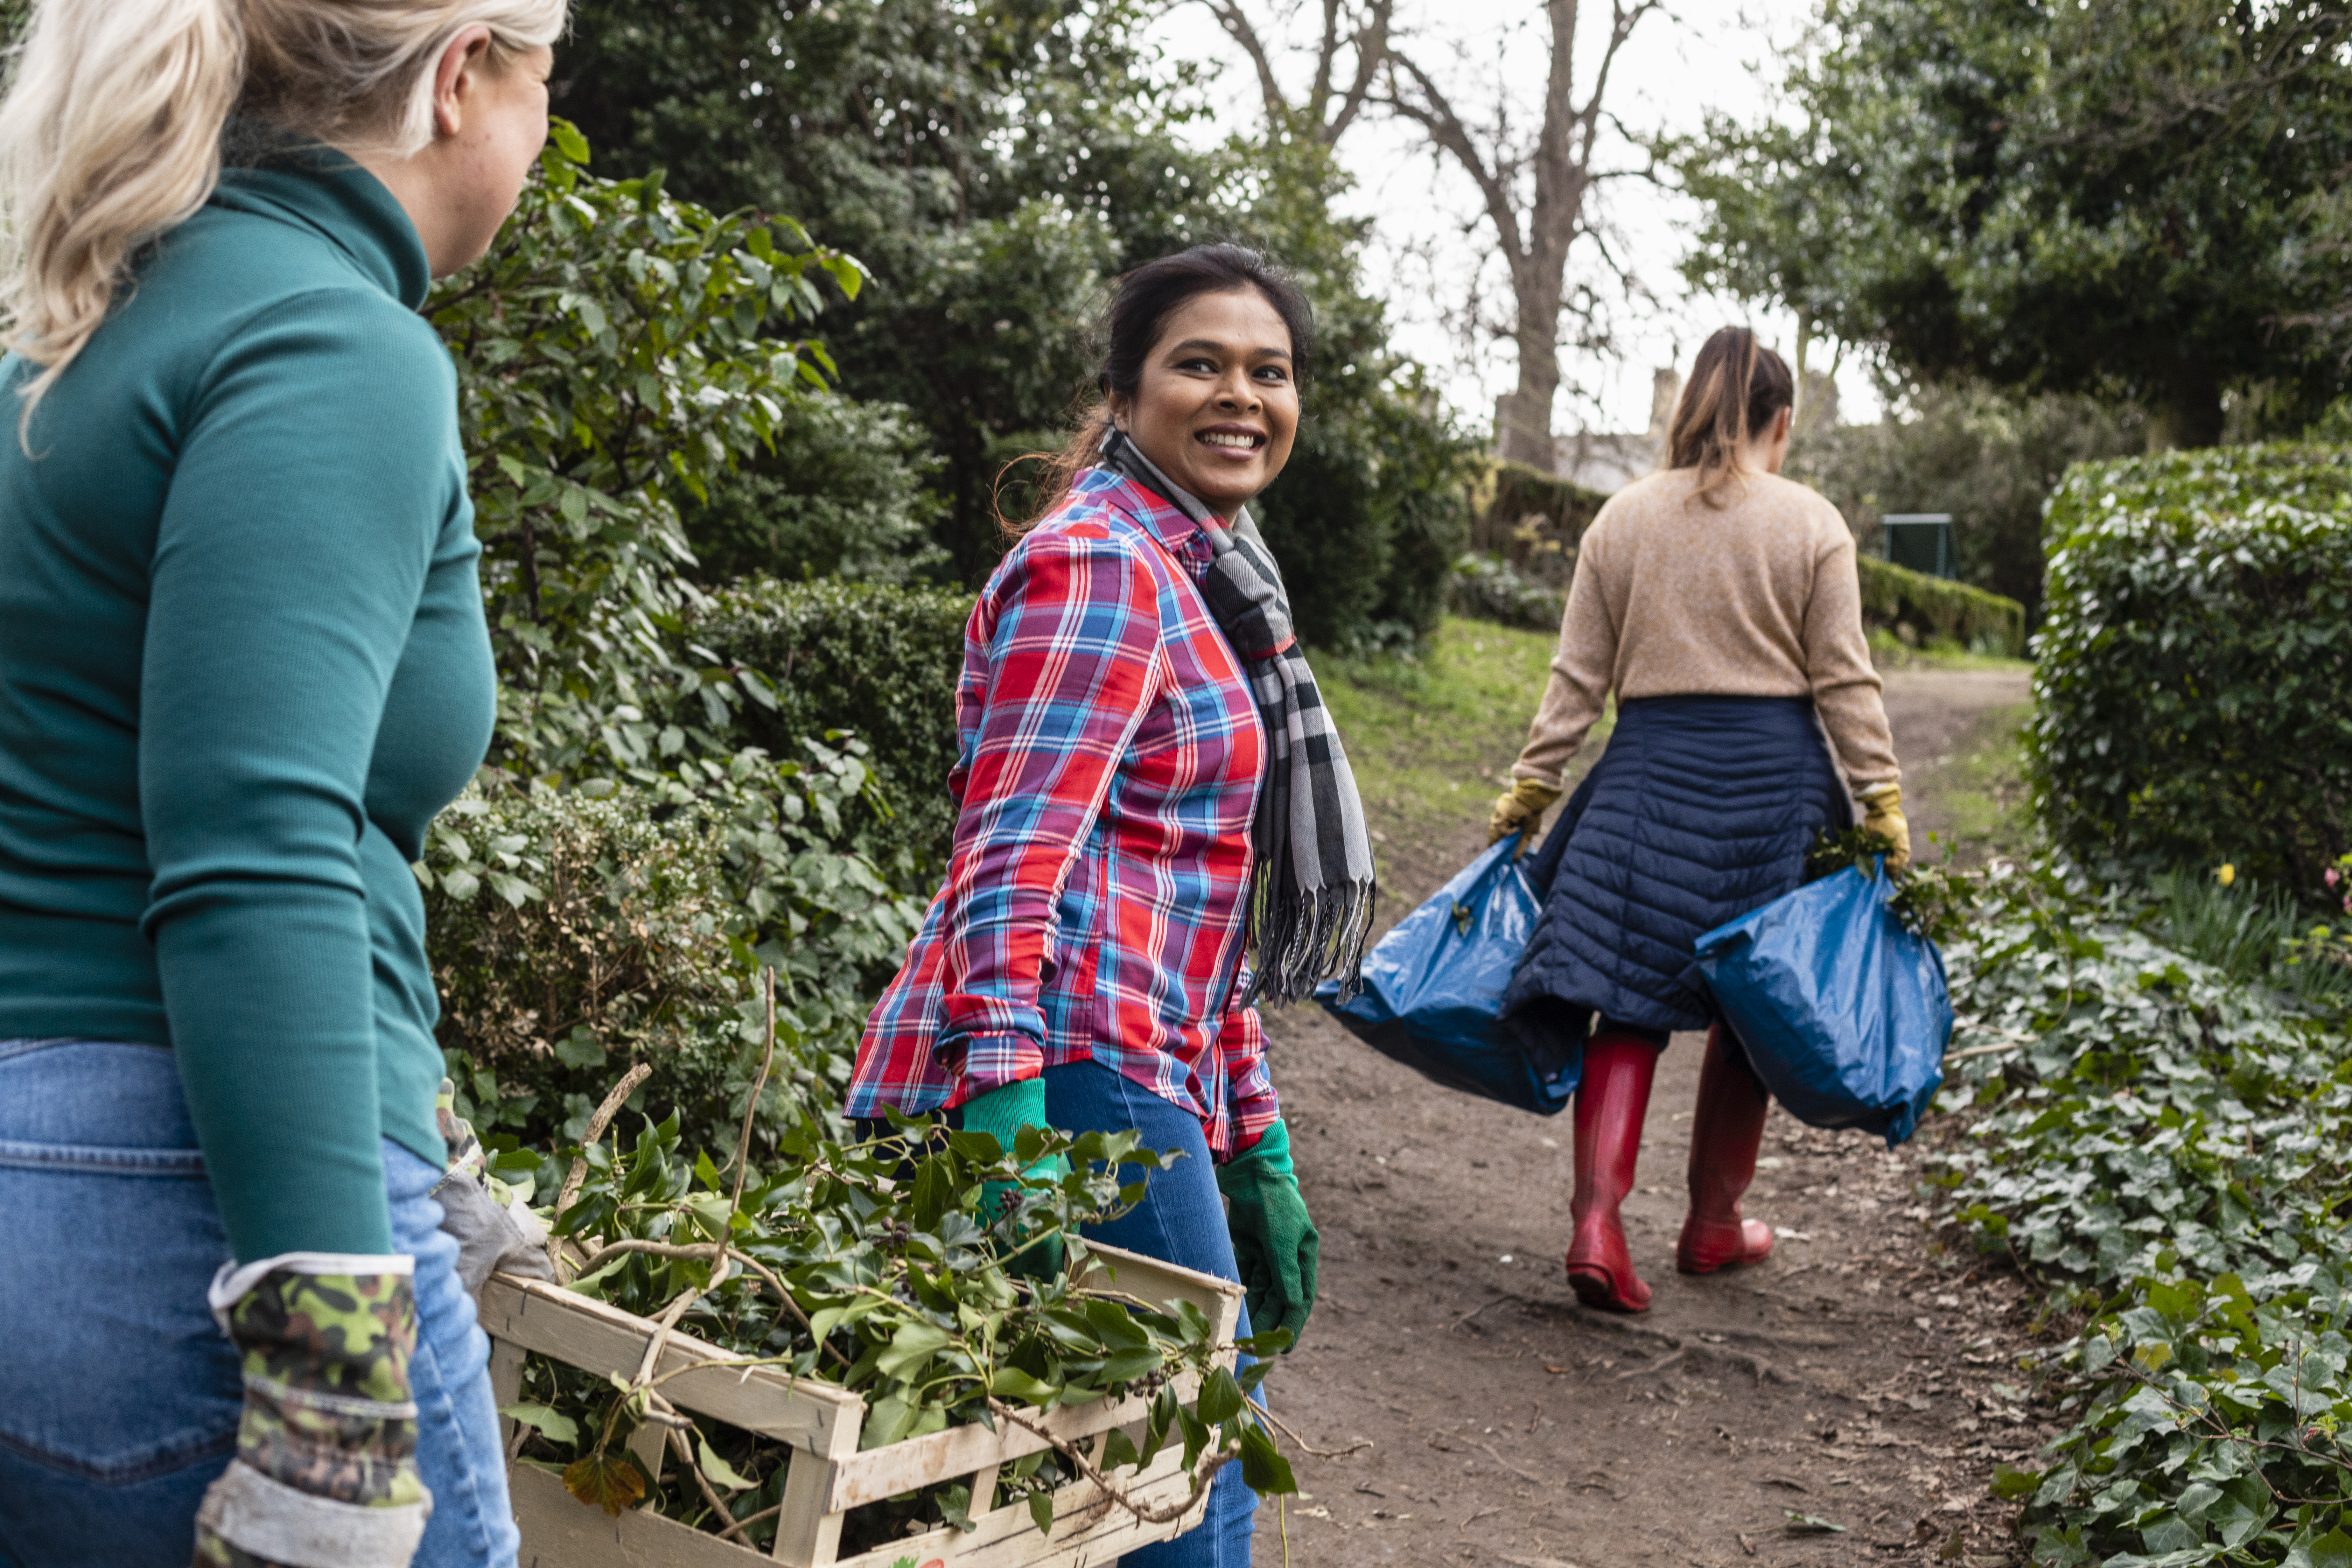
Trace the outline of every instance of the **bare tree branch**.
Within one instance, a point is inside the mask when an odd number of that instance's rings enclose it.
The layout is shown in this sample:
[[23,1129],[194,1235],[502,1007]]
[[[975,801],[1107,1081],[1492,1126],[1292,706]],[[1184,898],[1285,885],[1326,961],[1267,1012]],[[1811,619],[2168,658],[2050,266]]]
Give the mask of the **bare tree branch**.
[[[1268,121],[1278,128],[1303,124],[1323,145],[1333,145],[1359,118],[1379,79],[1389,48],[1394,0],[1321,0],[1319,33],[1313,50],[1314,67],[1305,97],[1295,104],[1282,87],[1272,47],[1240,0],[1200,0],[1249,60],[1255,74]],[[1354,55],[1354,76],[1343,90],[1339,84],[1340,56],[1350,49]]]

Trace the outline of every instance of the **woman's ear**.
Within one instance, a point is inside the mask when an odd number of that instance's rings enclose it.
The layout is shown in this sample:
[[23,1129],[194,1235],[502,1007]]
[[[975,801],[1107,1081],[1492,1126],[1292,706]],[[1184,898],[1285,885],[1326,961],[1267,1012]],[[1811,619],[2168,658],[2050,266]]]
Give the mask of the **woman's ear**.
[[1776,441],[1787,440],[1790,437],[1793,423],[1793,405],[1781,409],[1777,416],[1772,433],[1772,439]]
[[1128,420],[1131,401],[1124,395],[1111,392],[1107,398],[1107,409],[1110,422],[1114,427],[1124,433],[1128,432]]
[[435,131],[440,137],[454,137],[463,130],[466,103],[477,83],[473,79],[487,68],[493,37],[487,26],[478,24],[463,28],[446,43],[436,68],[433,101]]

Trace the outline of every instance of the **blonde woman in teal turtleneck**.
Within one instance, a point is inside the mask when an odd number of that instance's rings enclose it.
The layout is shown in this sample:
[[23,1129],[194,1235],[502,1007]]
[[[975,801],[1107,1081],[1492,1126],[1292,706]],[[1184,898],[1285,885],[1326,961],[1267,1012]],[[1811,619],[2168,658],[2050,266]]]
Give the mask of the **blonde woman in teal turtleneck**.
[[414,861],[427,824],[480,764],[496,710],[450,362],[417,310],[432,280],[476,260],[507,217],[546,133],[546,79],[565,0],[38,0],[0,120],[8,438],[0,447],[0,1205],[12,1217],[0,1278],[0,1564],[311,1563],[320,1541],[349,1568],[512,1563],[517,1554],[480,1334],[432,1193],[446,1157],[432,1103],[441,1072]]

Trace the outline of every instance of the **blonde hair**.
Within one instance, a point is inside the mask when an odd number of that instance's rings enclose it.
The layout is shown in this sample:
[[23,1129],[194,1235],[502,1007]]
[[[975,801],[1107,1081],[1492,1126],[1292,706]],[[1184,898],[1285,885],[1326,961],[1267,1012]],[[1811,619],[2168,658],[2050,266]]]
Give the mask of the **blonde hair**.
[[37,0],[0,115],[0,344],[44,369],[25,389],[25,418],[101,325],[139,249],[198,210],[218,183],[221,138],[232,113],[243,113],[350,151],[362,146],[406,157],[431,142],[435,67],[448,40],[467,26],[488,26],[499,62],[555,41],[565,26],[567,0]]
[[1768,429],[1782,409],[1794,406],[1794,381],[1786,363],[1776,352],[1759,345],[1749,328],[1725,328],[1713,334],[1700,350],[1669,426],[1666,461],[1669,469],[1696,468],[1699,497],[1708,507],[1721,507],[1724,491],[1740,473],[1744,451],[1756,433]]

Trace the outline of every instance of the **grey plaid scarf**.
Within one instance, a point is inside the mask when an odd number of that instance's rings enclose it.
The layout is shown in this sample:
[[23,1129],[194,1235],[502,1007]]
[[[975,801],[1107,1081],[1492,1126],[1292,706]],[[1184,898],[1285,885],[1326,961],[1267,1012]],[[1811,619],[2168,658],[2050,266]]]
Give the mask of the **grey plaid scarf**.
[[1251,987],[1241,1002],[1289,1003],[1310,995],[1320,980],[1338,975],[1345,996],[1355,994],[1376,896],[1374,868],[1359,795],[1344,751],[1293,628],[1277,565],[1244,508],[1229,527],[1202,501],[1171,482],[1123,433],[1113,427],[1103,442],[1103,466],[1167,499],[1199,527],[1213,553],[1200,586],[1213,616],[1244,664],[1272,752],[1255,816],[1249,928],[1255,960]]

